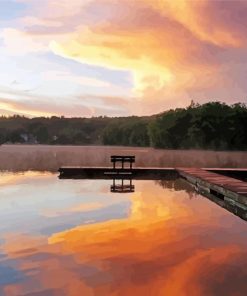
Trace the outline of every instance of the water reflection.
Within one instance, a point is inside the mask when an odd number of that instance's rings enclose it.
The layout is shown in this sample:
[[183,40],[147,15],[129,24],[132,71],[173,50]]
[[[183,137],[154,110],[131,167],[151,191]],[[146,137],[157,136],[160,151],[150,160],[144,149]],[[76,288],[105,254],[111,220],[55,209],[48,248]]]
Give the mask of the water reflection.
[[[0,185],[1,196],[0,201],[0,217],[8,210],[0,225],[1,233],[0,262],[0,295],[8,296],[19,295],[101,295],[156,295],[246,295],[247,291],[246,281],[247,247],[246,223],[195,192],[191,200],[189,193],[194,189],[181,180],[161,181],[162,186],[152,181],[135,181],[135,192],[123,194],[111,194],[108,180],[58,180],[55,174],[38,174],[32,176],[27,173],[17,177],[17,182],[10,181],[10,176],[6,176],[4,185]],[[50,228],[50,232],[43,232],[45,219]],[[14,213],[10,218],[11,210],[19,213],[19,219],[15,219]],[[55,230],[60,221],[62,230]],[[13,218],[16,223],[10,223]],[[4,224],[9,226],[3,228]]]
[[[113,183],[110,188],[111,192],[116,193],[131,193],[135,191],[135,186],[133,184],[133,180],[131,178],[127,179],[123,178],[121,180],[113,178]],[[119,182],[121,183],[116,183]]]
[[171,178],[168,180],[166,179],[158,180],[155,182],[163,188],[168,188],[176,191],[183,190],[187,193],[190,199],[197,196],[197,193],[194,187],[189,183],[183,179],[181,178]]

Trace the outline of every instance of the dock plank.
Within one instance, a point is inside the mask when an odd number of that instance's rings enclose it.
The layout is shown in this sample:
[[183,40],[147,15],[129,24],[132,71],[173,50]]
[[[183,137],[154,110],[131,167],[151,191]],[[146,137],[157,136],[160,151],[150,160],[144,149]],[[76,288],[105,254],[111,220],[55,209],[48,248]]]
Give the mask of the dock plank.
[[[234,194],[239,195],[243,195],[241,196],[247,197],[247,183],[243,181],[235,179],[231,177],[225,176],[220,175],[211,171],[206,171],[205,169],[195,168],[178,168],[178,173],[189,180],[193,179],[194,183],[201,183],[206,182],[209,189],[217,189],[217,185],[220,188],[219,193],[229,195],[229,191]],[[237,195],[236,198],[237,200]]]

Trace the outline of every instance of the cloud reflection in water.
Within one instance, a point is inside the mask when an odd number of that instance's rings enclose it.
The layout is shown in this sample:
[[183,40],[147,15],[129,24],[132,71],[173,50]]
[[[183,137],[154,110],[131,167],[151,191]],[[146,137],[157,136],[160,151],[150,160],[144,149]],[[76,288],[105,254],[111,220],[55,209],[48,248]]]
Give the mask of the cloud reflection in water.
[[[135,181],[135,193],[121,195],[106,192],[109,181],[83,181],[79,180],[60,181],[52,174],[38,174],[31,177],[27,174],[23,176],[25,181],[18,183],[20,196],[26,207],[31,206],[41,217],[30,214],[29,224],[22,228],[23,221],[21,216],[17,233],[13,233],[14,226],[1,235],[4,239],[0,252],[5,255],[0,260],[0,265],[7,270],[12,281],[5,280],[0,286],[0,295],[104,295],[237,295],[243,295],[247,293],[246,281],[247,273],[245,268],[247,261],[247,250],[246,223],[205,198],[197,194],[181,180],[163,182],[143,181]],[[47,225],[54,227],[54,215],[66,224],[71,223],[69,211],[75,218],[74,225],[58,232],[41,234],[43,226],[32,227],[35,221],[48,220]],[[94,220],[85,225],[84,215],[93,217],[96,213],[104,219]],[[33,192],[33,199],[39,203],[34,207],[28,192]],[[108,210],[115,206],[114,215]],[[42,190],[43,198],[37,193]]]

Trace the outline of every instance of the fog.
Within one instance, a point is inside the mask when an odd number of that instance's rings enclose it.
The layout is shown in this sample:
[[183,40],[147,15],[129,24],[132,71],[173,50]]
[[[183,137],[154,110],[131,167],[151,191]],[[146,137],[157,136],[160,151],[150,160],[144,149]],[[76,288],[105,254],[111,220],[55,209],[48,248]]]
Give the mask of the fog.
[[31,170],[48,171],[57,171],[59,167],[64,166],[111,166],[110,160],[110,156],[114,154],[127,155],[136,155],[136,160],[135,166],[164,167],[234,167],[239,168],[247,167],[247,152],[228,152],[193,150],[161,150],[150,148],[116,147],[104,146],[57,146],[35,145],[2,145],[0,148],[0,170],[19,171]]

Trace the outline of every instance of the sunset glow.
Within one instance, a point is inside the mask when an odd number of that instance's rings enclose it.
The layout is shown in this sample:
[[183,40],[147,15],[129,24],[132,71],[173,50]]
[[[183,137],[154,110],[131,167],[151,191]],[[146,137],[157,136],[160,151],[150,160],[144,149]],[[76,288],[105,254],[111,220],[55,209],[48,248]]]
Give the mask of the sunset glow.
[[2,0],[0,12],[0,59],[2,67],[0,77],[0,112],[7,115],[17,113],[29,116],[51,115],[80,116],[89,116],[105,115],[114,116],[135,114],[140,115],[157,113],[170,108],[187,106],[192,99],[202,103],[212,100],[220,100],[228,103],[245,102],[246,85],[244,81],[246,65],[246,22],[247,5],[246,1],[192,1],[178,0],[174,1],[160,0],[125,1],[105,0],[101,1],[91,0],[46,0],[42,1],[18,0],[9,1]]

